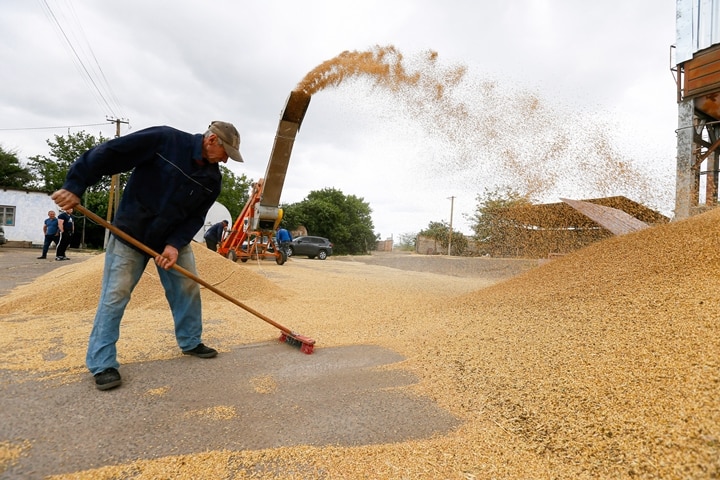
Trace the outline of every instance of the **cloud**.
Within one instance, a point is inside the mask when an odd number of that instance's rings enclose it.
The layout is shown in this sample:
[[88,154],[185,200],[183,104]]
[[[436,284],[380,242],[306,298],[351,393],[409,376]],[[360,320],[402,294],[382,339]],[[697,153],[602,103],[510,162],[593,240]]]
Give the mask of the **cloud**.
[[[179,0],[74,3],[46,1],[64,28],[60,33],[41,3],[6,0],[0,22],[0,49],[4,64],[0,72],[0,145],[18,151],[21,158],[48,153],[46,139],[80,130],[112,138],[116,127],[105,118],[119,116],[130,120],[122,135],[157,123],[201,133],[213,119],[235,122],[241,133],[245,164],[228,166],[255,179],[264,175],[281,110],[290,91],[312,69],[346,51],[367,51],[377,46],[395,46],[409,65],[436,50],[439,68],[467,68],[465,81],[444,94],[469,110],[468,120],[493,124],[480,135],[467,124],[439,126],[440,118],[416,91],[401,98],[363,78],[350,79],[314,94],[295,145],[282,198],[284,202],[298,201],[315,189],[335,187],[371,202],[376,230],[384,236],[421,230],[431,221],[449,220],[451,196],[455,196],[454,223],[469,234],[469,225],[462,217],[472,213],[477,195],[494,182],[527,183],[538,160],[526,152],[541,151],[549,139],[569,135],[580,157],[595,129],[606,134],[621,156],[657,176],[657,190],[667,191],[674,172],[675,85],[668,69],[669,47],[674,41],[675,4],[672,0],[628,2],[617,0],[594,4],[564,0],[526,0],[517,2],[413,1],[345,3],[326,0],[300,3],[279,1],[241,3],[225,0],[202,3]],[[513,162],[530,161],[525,170],[508,171],[505,155],[510,146],[524,153]],[[527,117],[519,106],[533,92],[544,116]],[[82,46],[80,64],[64,41],[63,34]],[[567,159],[545,168],[549,175],[564,176]],[[483,97],[478,90],[495,81],[497,97]],[[95,88],[82,69],[92,69]],[[474,164],[458,161],[474,155]],[[497,136],[493,149],[488,135]]]

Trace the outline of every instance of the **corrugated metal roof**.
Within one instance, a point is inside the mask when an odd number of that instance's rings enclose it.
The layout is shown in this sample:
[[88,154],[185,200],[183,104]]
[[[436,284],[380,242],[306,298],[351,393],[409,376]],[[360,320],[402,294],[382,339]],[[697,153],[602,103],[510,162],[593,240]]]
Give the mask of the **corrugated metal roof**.
[[584,201],[567,199],[561,198],[561,200],[575,209],[588,217],[604,228],[616,235],[619,235],[641,230],[649,227],[649,225],[621,210],[614,208]]
[[720,0],[676,0],[676,48],[675,63],[679,64],[691,59],[696,52],[720,43]]
[[[583,212],[571,206],[565,199],[563,202],[547,204],[530,204],[514,208],[506,213],[513,220],[519,223],[541,229],[591,229],[599,227],[607,228]],[[648,208],[623,196],[616,196],[591,199],[585,199],[581,202],[610,208],[624,213],[647,225],[655,225],[669,223],[669,218],[654,210]]]

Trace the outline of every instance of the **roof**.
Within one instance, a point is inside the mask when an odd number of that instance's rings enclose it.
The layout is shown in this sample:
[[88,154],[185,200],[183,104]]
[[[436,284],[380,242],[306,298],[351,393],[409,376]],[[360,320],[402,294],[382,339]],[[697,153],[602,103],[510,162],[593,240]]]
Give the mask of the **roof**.
[[614,234],[618,235],[649,228],[648,224],[619,209],[582,201],[566,199],[560,199],[578,211],[591,219]]
[[7,186],[0,186],[0,191],[14,191],[26,193],[40,193],[48,195],[52,195],[52,192],[48,192],[47,190],[28,188],[15,187]]
[[544,229],[588,229],[602,227],[614,233],[625,233],[653,225],[668,223],[670,219],[658,212],[622,196],[600,198],[581,200],[573,200],[565,199],[561,202],[548,204],[529,205],[525,207],[521,207],[512,214],[515,220],[534,227]]

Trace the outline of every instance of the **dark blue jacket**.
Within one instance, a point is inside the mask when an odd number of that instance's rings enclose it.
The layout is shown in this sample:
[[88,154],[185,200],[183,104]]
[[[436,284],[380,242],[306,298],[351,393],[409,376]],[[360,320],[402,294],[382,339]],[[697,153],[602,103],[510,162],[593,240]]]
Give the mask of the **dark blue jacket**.
[[167,244],[180,248],[188,244],[203,225],[206,214],[220,193],[221,185],[221,174],[218,164],[211,164],[202,159],[202,134],[191,134],[165,126],[147,128],[109,141],[95,147],[82,154],[70,167],[63,188],[81,197],[89,186],[96,184],[103,176],[132,171],[121,198],[117,214],[113,221],[116,226],[131,236],[160,253]]
[[64,233],[68,235],[72,235],[74,231],[74,224],[73,217],[68,213],[64,211],[57,216],[58,224],[58,230],[59,228],[59,220],[63,220],[63,229]]
[[218,222],[213,225],[208,229],[204,235],[204,238],[208,238],[213,240],[218,241],[222,238],[224,232],[225,226],[223,222]]

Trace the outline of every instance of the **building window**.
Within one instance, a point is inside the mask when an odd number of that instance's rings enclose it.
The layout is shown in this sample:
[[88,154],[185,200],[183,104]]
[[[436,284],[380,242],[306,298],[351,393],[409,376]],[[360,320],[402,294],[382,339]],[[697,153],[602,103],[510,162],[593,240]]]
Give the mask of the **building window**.
[[13,206],[0,205],[0,225],[11,226],[15,226],[15,207]]

